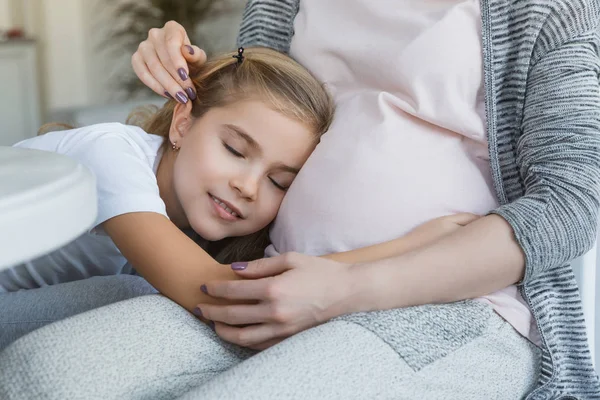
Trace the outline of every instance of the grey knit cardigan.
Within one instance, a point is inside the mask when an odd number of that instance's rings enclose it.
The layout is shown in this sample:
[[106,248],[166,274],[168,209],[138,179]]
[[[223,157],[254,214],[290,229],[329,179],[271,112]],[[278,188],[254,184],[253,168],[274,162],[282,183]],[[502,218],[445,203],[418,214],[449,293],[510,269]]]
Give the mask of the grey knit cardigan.
[[[481,0],[485,98],[490,161],[496,194],[501,206],[492,212],[505,218],[510,224],[526,258],[526,271],[520,289],[537,322],[543,342],[542,370],[537,386],[527,399],[600,399],[600,384],[591,362],[579,292],[569,261],[586,252],[595,243],[597,218],[600,201],[600,150],[599,41],[600,0]],[[265,46],[287,53],[294,33],[293,22],[300,5],[298,0],[250,0],[246,7],[238,40],[242,46]]]

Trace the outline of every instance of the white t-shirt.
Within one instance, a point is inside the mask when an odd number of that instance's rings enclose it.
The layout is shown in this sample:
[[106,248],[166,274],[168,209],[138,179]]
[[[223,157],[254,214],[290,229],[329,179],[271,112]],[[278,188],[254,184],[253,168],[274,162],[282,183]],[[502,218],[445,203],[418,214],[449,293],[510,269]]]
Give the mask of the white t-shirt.
[[87,278],[92,276],[131,273],[131,268],[111,239],[104,232],[100,226],[104,221],[119,215],[132,212],[155,212],[166,216],[166,207],[160,196],[156,176],[156,172],[160,158],[160,148],[164,139],[160,136],[149,134],[137,127],[124,125],[117,123],[104,123],[71,130],[52,132],[17,143],[14,147],[21,147],[49,151],[65,155],[74,159],[90,169],[96,178],[98,198],[98,213],[93,228],[70,243],[51,253],[4,271],[0,272],[0,292],[33,288]]

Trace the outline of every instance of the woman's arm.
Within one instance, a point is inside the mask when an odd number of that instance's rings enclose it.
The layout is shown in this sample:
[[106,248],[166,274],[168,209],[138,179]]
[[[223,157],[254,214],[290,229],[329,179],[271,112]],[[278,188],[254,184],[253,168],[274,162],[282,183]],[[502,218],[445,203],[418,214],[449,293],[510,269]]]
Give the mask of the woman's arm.
[[521,248],[516,241],[511,226],[499,215],[490,215],[480,219],[449,235],[429,245],[423,246],[399,256],[376,262],[354,265],[349,268],[346,280],[347,291],[342,294],[342,300],[332,309],[327,311],[328,317],[352,312],[388,309],[435,303],[447,303],[489,294],[513,284],[522,278],[525,266],[525,258]]
[[[525,195],[493,211],[504,218],[512,227],[516,240],[524,251],[526,266],[522,282],[533,280],[554,268],[560,267],[589,250],[595,241],[600,200],[600,90],[598,78],[600,69],[597,16],[593,27],[587,27],[589,31],[577,33],[579,26],[566,23],[573,36],[560,37],[563,43],[556,48],[535,50],[533,54],[541,55],[531,68],[528,75],[521,131],[516,148],[516,158],[521,180],[525,188]],[[552,28],[555,24],[565,23],[561,17],[551,17],[546,25]],[[552,40],[539,40],[547,46],[556,43]]]
[[533,52],[541,56],[531,68],[528,77],[521,136],[516,151],[525,192],[524,196],[495,210],[489,215],[435,243],[396,258],[354,268],[349,281],[361,296],[346,301],[349,310],[391,308],[422,304],[454,301],[485,295],[517,282],[526,282],[585,253],[595,242],[600,196],[600,103],[598,40],[594,27],[585,33],[575,33],[556,48]]

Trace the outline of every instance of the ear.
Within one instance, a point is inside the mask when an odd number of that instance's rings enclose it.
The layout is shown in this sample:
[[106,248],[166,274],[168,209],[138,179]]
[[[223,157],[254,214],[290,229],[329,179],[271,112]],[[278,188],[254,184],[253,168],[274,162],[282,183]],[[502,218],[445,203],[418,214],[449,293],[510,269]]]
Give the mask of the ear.
[[189,101],[185,104],[177,103],[174,109],[171,123],[169,131],[169,138],[171,142],[176,144],[179,148],[182,138],[188,133],[193,121],[191,114],[192,107],[192,103],[193,102]]

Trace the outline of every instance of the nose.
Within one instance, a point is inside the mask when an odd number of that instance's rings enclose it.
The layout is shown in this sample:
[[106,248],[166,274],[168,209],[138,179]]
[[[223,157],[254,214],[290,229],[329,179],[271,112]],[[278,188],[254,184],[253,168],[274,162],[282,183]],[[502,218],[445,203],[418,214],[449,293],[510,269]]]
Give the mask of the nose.
[[246,171],[246,173],[241,174],[230,180],[230,184],[232,188],[238,192],[240,196],[249,201],[255,201],[257,197],[258,192],[259,180],[261,178],[249,171]]

